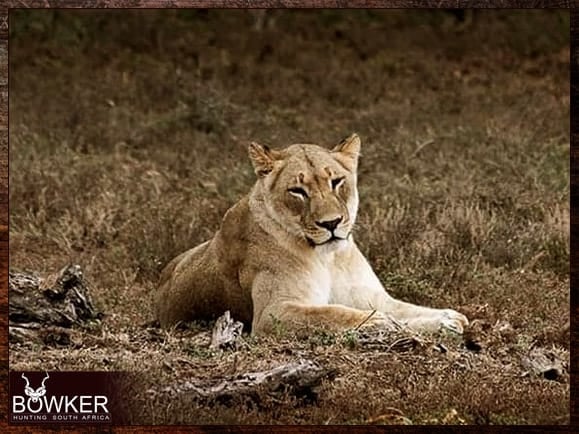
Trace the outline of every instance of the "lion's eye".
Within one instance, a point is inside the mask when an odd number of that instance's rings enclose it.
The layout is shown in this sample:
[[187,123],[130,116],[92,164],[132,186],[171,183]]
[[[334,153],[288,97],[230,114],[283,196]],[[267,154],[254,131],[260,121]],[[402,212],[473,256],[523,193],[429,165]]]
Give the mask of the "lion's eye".
[[332,180],[331,183],[332,189],[335,190],[340,186],[341,186],[345,179],[344,177],[340,177],[342,178],[337,178]]
[[289,188],[288,191],[292,195],[300,197],[304,199],[308,197],[308,196],[305,190],[301,188],[297,187],[293,187],[295,188]]

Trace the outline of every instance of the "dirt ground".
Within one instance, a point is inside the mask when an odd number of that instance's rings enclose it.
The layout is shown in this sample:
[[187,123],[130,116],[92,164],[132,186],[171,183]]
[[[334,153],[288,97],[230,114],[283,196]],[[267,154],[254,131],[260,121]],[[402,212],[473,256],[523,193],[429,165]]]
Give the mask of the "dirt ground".
[[[481,11],[463,16],[441,11],[275,11],[262,15],[247,11],[17,11],[10,16],[10,269],[51,273],[71,262],[82,266],[103,319],[97,327],[76,330],[71,346],[58,346],[10,343],[11,370],[138,370],[143,392],[136,395],[133,421],[141,423],[232,424],[355,424],[378,423],[446,424],[569,424],[569,375],[565,372],[553,380],[537,374],[525,362],[535,350],[569,362],[569,109],[569,13],[560,11]],[[361,202],[355,238],[386,287],[396,298],[436,307],[452,307],[467,314],[473,324],[464,336],[423,336],[415,347],[366,346],[355,333],[335,334],[320,330],[294,335],[281,331],[271,338],[246,337],[238,351],[209,351],[210,324],[194,324],[185,330],[161,330],[153,326],[150,297],[162,266],[175,255],[211,237],[225,211],[248,191],[255,179],[245,149],[251,140],[277,147],[301,141],[332,145],[355,130],[364,142],[359,181]],[[310,359],[335,372],[307,399],[285,391],[274,396],[262,390],[252,397],[225,402],[205,402],[186,394],[170,396],[146,394],[145,390],[194,378],[211,379],[267,369],[298,359]]]

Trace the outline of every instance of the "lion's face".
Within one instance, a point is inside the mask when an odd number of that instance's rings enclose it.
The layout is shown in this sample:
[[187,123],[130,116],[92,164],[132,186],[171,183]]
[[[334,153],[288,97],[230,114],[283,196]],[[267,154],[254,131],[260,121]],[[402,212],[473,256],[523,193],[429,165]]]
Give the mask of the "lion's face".
[[281,150],[272,150],[253,143],[250,147],[250,155],[261,184],[266,210],[269,216],[294,236],[305,241],[313,248],[321,246],[338,246],[348,239],[355,221],[358,205],[358,197],[356,185],[356,172],[360,141],[357,135],[353,135],[331,150],[314,145],[293,145]]

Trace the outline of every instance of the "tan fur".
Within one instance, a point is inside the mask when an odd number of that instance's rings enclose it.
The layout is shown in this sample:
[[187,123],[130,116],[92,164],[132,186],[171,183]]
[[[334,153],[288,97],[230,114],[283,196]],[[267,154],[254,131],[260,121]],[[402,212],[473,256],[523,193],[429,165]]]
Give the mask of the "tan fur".
[[163,327],[195,319],[214,319],[229,309],[233,317],[253,326],[252,333],[268,333],[277,320],[285,324],[308,324],[344,329],[363,323],[373,311],[377,311],[365,324],[376,326],[387,326],[390,316],[418,330],[435,331],[445,327],[461,333],[468,320],[464,315],[449,309],[433,309],[399,301],[389,296],[355,243],[351,233],[358,207],[357,181],[356,177],[360,140],[355,133],[331,150],[314,145],[298,144],[276,151],[252,142],[249,148],[249,155],[258,178],[250,193],[226,212],[220,228],[212,239],[182,254],[171,261],[162,272],[159,289],[156,295],[156,314]]

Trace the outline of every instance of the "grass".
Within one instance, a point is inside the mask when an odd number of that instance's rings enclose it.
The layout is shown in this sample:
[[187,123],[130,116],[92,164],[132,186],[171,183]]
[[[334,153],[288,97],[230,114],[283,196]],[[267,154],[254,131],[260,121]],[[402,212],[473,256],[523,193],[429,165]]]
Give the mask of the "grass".
[[[199,405],[186,398],[170,403],[136,396],[135,420],[145,423],[383,423],[556,424],[569,422],[569,377],[555,382],[522,374],[521,357],[535,344],[558,350],[568,361],[569,279],[569,13],[560,11],[477,11],[465,30],[449,13],[421,11],[271,11],[261,32],[254,29],[255,15],[246,11],[166,11],[14,11],[10,25],[10,267],[49,273],[69,262],[79,263],[90,281],[96,304],[107,314],[100,329],[79,332],[73,348],[10,345],[10,369],[54,369],[139,370],[145,385],[160,385],[193,376],[208,377],[266,369],[296,357],[309,357],[339,371],[335,380],[322,385],[315,405],[300,403],[287,397],[278,402],[264,400],[261,408]],[[363,139],[359,184],[361,201],[355,239],[392,295],[409,301],[461,310],[473,321],[472,331],[483,350],[469,352],[460,338],[439,337],[449,349],[445,354],[424,348],[403,352],[364,349],[353,332],[340,336],[322,330],[301,336],[288,335],[280,324],[276,338],[248,338],[238,353],[208,351],[210,324],[197,324],[183,330],[162,331],[144,325],[152,320],[150,296],[162,267],[177,254],[213,236],[225,211],[248,191],[255,179],[245,151],[249,140],[279,146],[297,142],[335,143],[355,130]]]

